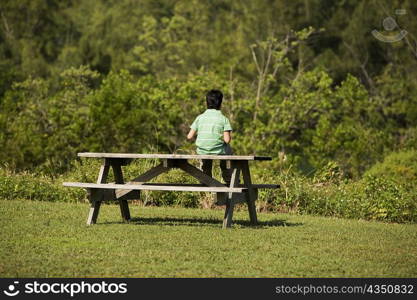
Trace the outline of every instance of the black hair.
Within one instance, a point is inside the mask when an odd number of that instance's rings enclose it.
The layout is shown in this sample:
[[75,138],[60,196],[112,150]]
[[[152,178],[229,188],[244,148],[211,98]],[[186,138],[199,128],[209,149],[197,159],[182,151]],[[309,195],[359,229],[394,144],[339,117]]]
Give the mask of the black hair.
[[219,90],[213,90],[215,89],[208,91],[206,95],[206,100],[207,108],[210,109],[215,109],[219,110],[221,106],[222,102],[223,96],[222,92]]

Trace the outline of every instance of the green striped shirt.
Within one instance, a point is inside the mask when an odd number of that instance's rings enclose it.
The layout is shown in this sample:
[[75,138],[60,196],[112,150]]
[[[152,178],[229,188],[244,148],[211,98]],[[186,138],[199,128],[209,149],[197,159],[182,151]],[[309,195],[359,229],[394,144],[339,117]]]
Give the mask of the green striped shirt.
[[224,131],[232,131],[232,128],[228,119],[228,118],[223,115],[220,110],[212,109],[207,109],[204,113],[198,116],[191,125],[191,129],[195,130],[197,133],[197,138],[196,142],[197,150],[197,154],[225,154],[225,147],[226,145],[223,139],[223,135]]

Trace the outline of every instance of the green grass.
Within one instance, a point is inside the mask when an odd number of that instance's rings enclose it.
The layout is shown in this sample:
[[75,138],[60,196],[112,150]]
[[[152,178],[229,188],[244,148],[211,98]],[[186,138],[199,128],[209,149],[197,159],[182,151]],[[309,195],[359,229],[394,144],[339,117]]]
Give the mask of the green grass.
[[132,222],[128,224],[121,223],[119,208],[115,205],[104,205],[101,210],[97,225],[86,227],[85,222],[88,209],[88,204],[57,203],[13,200],[9,201],[0,200],[0,277],[7,277],[417,277],[417,225],[392,224],[331,218],[267,213],[259,213],[260,227],[249,227],[247,211],[235,212],[233,229],[221,230],[222,210],[212,210],[131,206]]

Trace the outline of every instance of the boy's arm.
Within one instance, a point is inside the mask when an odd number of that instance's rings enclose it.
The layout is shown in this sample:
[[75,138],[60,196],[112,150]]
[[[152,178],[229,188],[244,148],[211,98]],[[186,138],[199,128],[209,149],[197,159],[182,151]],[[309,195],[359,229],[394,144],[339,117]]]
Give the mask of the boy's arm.
[[193,139],[193,138],[195,135],[197,131],[199,118],[201,116],[198,116],[194,121],[190,127],[190,130],[187,136],[188,141],[189,140]]
[[189,140],[193,139],[194,135],[195,137],[196,131],[197,130],[191,129],[190,130],[187,136],[188,141]]
[[225,143],[228,144],[230,143],[231,139],[231,134],[232,128],[229,120],[225,116],[224,121],[224,129],[223,138]]
[[223,138],[225,143],[228,144],[230,143],[231,139],[231,131],[224,131]]

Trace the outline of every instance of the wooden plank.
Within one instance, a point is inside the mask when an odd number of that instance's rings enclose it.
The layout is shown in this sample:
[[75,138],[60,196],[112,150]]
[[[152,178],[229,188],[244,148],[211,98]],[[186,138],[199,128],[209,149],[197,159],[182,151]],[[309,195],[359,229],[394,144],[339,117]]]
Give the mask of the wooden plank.
[[[100,191],[88,189],[88,195],[90,203],[90,208],[89,213],[87,219],[87,225],[91,225],[96,223],[97,221],[98,216],[102,200],[103,200],[103,193]],[[107,160],[105,160],[101,166],[100,169],[97,181],[97,184],[104,184],[107,180],[108,175],[110,166],[109,165]]]
[[219,181],[204,173],[199,169],[185,161],[178,161],[175,165],[198,180],[202,183],[208,186],[217,187],[225,187],[225,185],[220,182]]
[[256,196],[255,191],[252,184],[250,172],[249,168],[248,163],[247,161],[242,161],[238,163],[241,165],[242,173],[245,186],[248,188],[248,193],[247,202],[250,220],[250,221],[252,225],[256,225],[257,223],[257,219],[256,208],[255,204]]
[[[166,168],[162,163],[152,168],[141,175],[137,177],[131,181],[128,182],[127,185],[134,185],[132,184],[138,185],[142,184],[152,179],[169,170],[169,168]],[[117,191],[116,192],[116,197],[117,199],[124,196],[129,196],[127,195],[133,191],[131,190],[119,190]]]
[[200,187],[204,187],[207,185],[201,184],[195,184],[177,183],[143,183],[143,185],[150,185],[167,186],[179,186],[177,187],[185,186]]
[[125,166],[131,163],[133,160],[132,158],[128,158],[110,157],[104,157],[105,161],[106,159],[106,164],[113,165],[118,165]]
[[[125,221],[129,221],[131,218],[127,200],[126,199],[118,198],[122,219]],[[113,162],[112,166],[114,174],[116,184],[124,184],[124,180],[121,165]]]
[[[207,185],[199,184],[194,184],[174,183],[142,183],[145,185],[151,185],[170,186],[197,186],[195,187],[201,186],[205,186]],[[280,188],[280,185],[276,184],[252,184],[252,187],[255,189],[269,189],[267,188],[273,189]],[[245,187],[245,185],[243,184],[239,184],[235,187]]]
[[109,167],[111,167],[107,164],[105,163],[100,167],[99,176],[98,174],[97,184],[106,183],[109,171]]
[[98,216],[101,204],[101,199],[99,199],[103,196],[100,194],[98,190],[93,190],[89,189],[88,191],[90,204],[90,208],[89,213],[87,219],[87,225],[91,225],[96,223]]
[[174,164],[175,160],[171,159],[162,159],[162,165],[166,168],[173,168],[174,166]]
[[[98,174],[97,184],[102,184],[107,183],[107,180],[111,165],[110,164],[108,159],[105,159],[105,160],[100,168],[99,175]],[[99,196],[97,192],[96,198],[100,201],[107,199],[109,200],[113,200],[114,198],[114,191],[102,191]]]
[[[280,188],[280,185],[276,184],[252,184],[252,187],[255,189],[276,189]],[[238,185],[238,187],[242,187],[245,185]]]
[[140,175],[134,179],[128,182],[128,184],[130,183],[134,183],[139,184],[144,183],[152,179],[169,170],[169,168],[164,167],[162,163],[150,169],[144,173]]
[[255,156],[225,155],[196,155],[174,154],[147,154],[125,153],[104,153],[86,152],[77,153],[79,157],[102,158],[127,158],[138,159],[142,158],[153,159],[201,159],[224,160],[272,160],[272,158],[265,156]]
[[135,190],[140,190],[163,191],[174,191],[197,192],[227,192],[240,193],[248,189],[246,188],[239,187],[233,188],[227,187],[223,185],[222,187],[218,187],[196,186],[198,187],[190,186],[165,186],[149,185],[115,184],[110,184],[112,183],[104,184],[87,183],[73,182],[64,182],[63,185],[69,187],[74,187],[96,189],[101,189],[108,190],[106,189]]
[[[224,193],[216,192],[218,193],[214,193],[214,204],[219,206],[226,205],[226,200],[228,196],[228,193]],[[242,194],[243,196],[243,193]]]
[[[230,228],[232,223],[233,213],[235,203],[234,202],[234,194],[230,192],[229,192],[228,196],[226,200],[226,204],[225,213],[223,221],[223,228]],[[240,170],[237,165],[236,165],[232,163],[232,167],[233,169],[231,178],[231,182],[229,188],[234,188],[238,183],[239,182]]]

